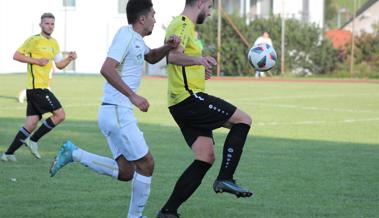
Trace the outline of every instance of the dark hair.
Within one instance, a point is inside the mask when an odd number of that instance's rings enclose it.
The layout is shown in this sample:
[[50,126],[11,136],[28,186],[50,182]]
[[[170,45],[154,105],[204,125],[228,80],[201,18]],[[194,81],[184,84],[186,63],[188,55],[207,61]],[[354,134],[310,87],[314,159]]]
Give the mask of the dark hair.
[[198,0],[186,0],[185,5],[192,5]]
[[52,13],[46,12],[48,13],[43,13],[41,16],[41,21],[45,18],[50,18],[55,19],[54,15]]
[[[187,5],[191,6],[195,5],[193,4],[199,0],[186,0],[185,4],[187,7]],[[214,2],[214,0],[213,0],[213,4]]]
[[148,13],[151,9],[153,6],[151,0],[129,0],[126,7],[126,10],[128,22],[130,24],[134,24],[140,16],[148,14]]

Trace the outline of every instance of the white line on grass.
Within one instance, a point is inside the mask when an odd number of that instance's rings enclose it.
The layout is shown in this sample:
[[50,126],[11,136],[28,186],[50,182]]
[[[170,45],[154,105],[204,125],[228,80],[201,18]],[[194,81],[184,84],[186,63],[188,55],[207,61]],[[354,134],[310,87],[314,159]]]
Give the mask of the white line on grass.
[[[66,104],[68,105],[63,104],[63,108],[70,108],[91,107],[100,106],[100,103],[96,104]],[[23,104],[22,107],[20,103],[20,106],[12,107],[2,107],[1,106],[0,111],[6,111],[13,110],[11,111],[18,110],[26,110],[26,104]]]
[[365,94],[348,94],[350,95],[342,94],[337,94],[317,95],[300,95],[280,96],[269,96],[265,97],[253,98],[245,99],[251,101],[251,100],[255,101],[266,100],[280,99],[278,100],[285,99],[301,99],[320,98],[359,98],[366,97],[371,98],[376,96],[379,97],[379,94],[377,93],[369,93]]
[[276,107],[285,108],[296,109],[307,110],[322,111],[341,112],[361,113],[379,113],[379,111],[361,110],[344,109],[336,108],[328,108],[312,107],[300,106],[296,105],[278,104],[260,103],[253,103],[249,105],[258,106],[263,106]]
[[264,126],[282,126],[287,125],[285,126],[298,125],[314,125],[327,124],[346,123],[366,122],[374,122],[379,121],[379,118],[369,118],[365,119],[349,119],[333,121],[308,121],[290,122],[261,122],[253,123],[253,125]]

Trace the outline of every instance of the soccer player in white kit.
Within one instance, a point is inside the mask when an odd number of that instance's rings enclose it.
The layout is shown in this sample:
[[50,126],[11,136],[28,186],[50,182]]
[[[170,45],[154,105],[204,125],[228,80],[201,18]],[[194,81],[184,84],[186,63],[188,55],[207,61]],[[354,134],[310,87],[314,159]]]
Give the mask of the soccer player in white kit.
[[132,181],[132,192],[128,214],[128,218],[143,218],[142,213],[150,192],[150,187],[154,166],[154,161],[142,133],[138,127],[133,111],[133,105],[146,113],[150,104],[145,98],[136,94],[141,80],[145,60],[151,63],[156,63],[167,55],[169,51],[179,45],[180,39],[176,36],[171,36],[161,48],[150,49],[145,45],[143,37],[151,34],[155,22],[153,5],[151,0],[129,0],[126,9],[129,26],[121,27],[116,34],[110,47],[105,61],[100,72],[106,78],[103,101],[99,110],[98,121],[100,129],[107,140],[110,149],[113,155],[113,159],[87,152],[68,141],[62,145],[50,169],[51,176],[55,175],[62,167],[71,162],[78,162],[101,174],[110,176],[121,181]]

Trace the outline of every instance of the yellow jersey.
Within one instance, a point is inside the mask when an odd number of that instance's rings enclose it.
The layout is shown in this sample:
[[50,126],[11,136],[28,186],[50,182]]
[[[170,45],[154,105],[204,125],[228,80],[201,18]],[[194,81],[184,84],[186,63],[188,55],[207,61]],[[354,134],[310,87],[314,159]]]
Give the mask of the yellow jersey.
[[[205,91],[205,70],[204,66],[200,65],[186,66],[181,66],[172,64],[168,64],[167,68],[168,76],[168,105],[171,106],[176,104],[182,101],[194,93],[201,92]],[[178,36],[181,40],[180,46],[184,49],[184,55],[199,57],[202,56],[202,49],[198,42],[195,29],[195,24],[187,17],[182,15],[174,18],[167,28],[166,33],[166,40],[169,36],[174,35]]]
[[27,64],[27,89],[48,88],[49,74],[52,69],[52,63],[57,54],[61,53],[60,52],[59,46],[57,42],[54,38],[47,38],[40,34],[29,37],[17,51],[27,56],[34,58],[45,58],[49,59],[48,65],[41,66],[33,64]]

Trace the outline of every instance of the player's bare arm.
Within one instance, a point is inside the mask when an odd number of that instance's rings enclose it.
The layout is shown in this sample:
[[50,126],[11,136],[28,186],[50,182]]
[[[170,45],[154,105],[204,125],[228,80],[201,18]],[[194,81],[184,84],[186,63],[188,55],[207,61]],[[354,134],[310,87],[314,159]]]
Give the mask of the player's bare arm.
[[133,105],[134,105],[142,111],[147,113],[149,106],[149,102],[143,97],[138,95],[130,89],[130,87],[126,84],[125,84],[120,76],[117,72],[117,67],[119,64],[119,62],[113,59],[108,57],[103,64],[103,65],[100,72],[109,83],[115,88],[123,94],[129,98]]
[[67,57],[58,62],[55,63],[56,67],[61,70],[62,69],[63,69],[69,64],[71,64],[69,63],[77,58],[77,55],[75,51],[72,51],[68,53]]
[[33,58],[25,55],[20,52],[16,51],[13,57],[13,59],[23,63],[35,64],[36,65],[43,66],[47,64],[48,64],[49,60],[46,58]]
[[217,61],[212,57],[208,56],[203,56],[197,57],[191,56],[184,54],[184,49],[180,46],[179,45],[176,49],[172,49],[169,53],[168,58],[168,62],[172,64],[183,66],[203,65],[205,67],[206,71],[211,71],[212,67],[216,65],[217,65]]
[[145,55],[145,60],[150,63],[152,64],[156,63],[166,56],[170,50],[171,50],[177,47],[180,43],[180,38],[174,35],[172,36],[170,36],[163,46],[159,47],[160,48],[151,49],[149,53]]

